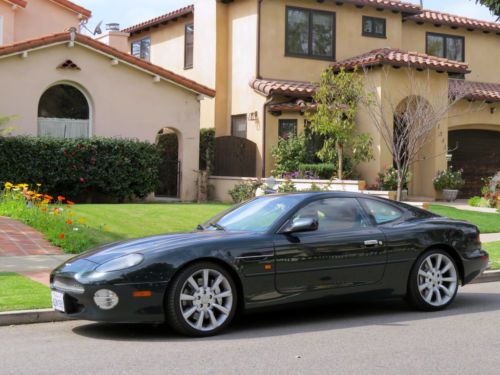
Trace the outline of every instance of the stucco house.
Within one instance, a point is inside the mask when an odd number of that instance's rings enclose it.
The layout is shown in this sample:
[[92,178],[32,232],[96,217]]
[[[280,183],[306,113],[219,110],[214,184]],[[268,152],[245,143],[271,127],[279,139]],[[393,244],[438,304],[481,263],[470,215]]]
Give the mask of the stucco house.
[[[321,73],[328,65],[337,68],[370,67],[370,76],[377,83],[380,97],[388,93],[401,92],[399,100],[404,102],[406,95],[403,89],[408,70],[431,77],[433,98],[446,98],[457,82],[465,87],[468,95],[440,125],[424,152],[434,156],[414,166],[410,193],[417,196],[436,197],[431,181],[437,171],[446,169],[448,151],[452,151],[451,165],[463,169],[467,184],[463,194],[478,194],[482,177],[492,175],[500,169],[500,113],[497,109],[500,98],[500,24],[423,9],[412,3],[394,0],[350,0],[330,1],[308,0],[193,0],[195,4],[121,30],[130,35],[128,39],[130,53],[214,88],[218,92],[215,98],[202,102],[200,126],[215,127],[217,138],[230,135],[248,139],[256,148],[254,176],[269,176],[273,166],[271,151],[279,136],[289,132],[302,132],[306,126],[303,101],[310,101]],[[374,183],[377,173],[392,163],[392,156],[371,124],[368,116],[361,109],[357,121],[359,130],[371,133],[374,140],[375,160],[360,166],[359,171],[369,184]],[[393,121],[394,113],[386,113],[389,122]]]
[[0,0],[0,115],[14,117],[15,134],[39,135],[70,138],[98,136],[132,138],[155,142],[159,134],[169,132],[177,134],[178,152],[175,168],[179,168],[177,174],[180,178],[177,194],[183,201],[196,199],[196,172],[198,168],[200,104],[206,98],[215,96],[215,90],[178,74],[125,52],[128,35],[117,31],[110,31],[97,40],[79,33],[80,22],[92,14],[88,11],[67,0]]

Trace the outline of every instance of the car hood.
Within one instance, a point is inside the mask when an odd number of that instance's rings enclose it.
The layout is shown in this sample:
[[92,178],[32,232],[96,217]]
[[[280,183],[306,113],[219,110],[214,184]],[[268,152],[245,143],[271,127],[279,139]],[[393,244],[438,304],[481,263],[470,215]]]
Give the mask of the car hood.
[[178,233],[152,236],[136,239],[117,242],[103,245],[72,258],[71,262],[82,259],[98,264],[101,264],[115,258],[133,253],[140,253],[147,256],[161,251],[162,253],[169,250],[183,248],[189,248],[198,245],[202,243],[206,245],[210,241],[219,241],[230,237],[241,236],[243,232],[209,231],[196,231],[188,233]]

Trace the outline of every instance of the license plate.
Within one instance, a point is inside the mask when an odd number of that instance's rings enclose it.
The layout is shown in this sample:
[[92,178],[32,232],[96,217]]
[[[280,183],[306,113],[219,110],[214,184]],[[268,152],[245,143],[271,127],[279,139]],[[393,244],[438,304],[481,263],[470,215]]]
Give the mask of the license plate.
[[54,310],[59,310],[57,311],[65,312],[64,299],[64,293],[63,293],[56,291],[51,291],[52,307],[53,305]]

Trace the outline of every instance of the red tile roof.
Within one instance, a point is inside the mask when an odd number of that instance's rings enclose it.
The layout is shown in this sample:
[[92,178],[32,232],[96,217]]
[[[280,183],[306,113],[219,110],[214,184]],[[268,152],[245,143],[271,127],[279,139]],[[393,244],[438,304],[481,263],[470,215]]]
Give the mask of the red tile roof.
[[[167,80],[186,88],[191,91],[211,97],[215,97],[215,91],[194,81],[179,75],[156,65],[138,58],[109,46],[87,36],[75,32],[74,37],[75,42],[101,52],[138,68],[159,76]],[[65,32],[61,33],[53,34],[30,40],[2,46],[0,48],[0,57],[10,55],[37,48],[72,40],[72,32]]]
[[72,2],[68,0],[49,0],[57,4],[75,12],[87,18],[90,18],[92,14],[91,11]]
[[24,8],[27,6],[27,1],[23,0],[4,0],[4,1],[12,4]]
[[341,61],[331,64],[334,69],[338,69],[342,68],[349,69],[367,67],[381,65],[390,65],[403,67],[408,66],[420,69],[428,69],[442,72],[461,73],[463,74],[468,73],[468,65],[464,63],[432,56],[426,54],[415,52],[409,52],[397,49],[385,48],[376,49],[364,54]]
[[378,9],[385,9],[404,12],[405,13],[419,13],[421,10],[421,6],[407,2],[396,0],[340,0],[336,3],[347,3],[360,6],[367,6],[374,7]]
[[469,29],[475,29],[500,33],[500,23],[491,22],[464,17],[441,12],[430,10],[423,10],[420,14],[412,15],[405,18],[407,20],[411,20],[419,22],[431,23],[437,25],[445,25],[453,27],[463,27]]
[[180,17],[188,15],[194,13],[194,5],[190,5],[185,7],[165,14],[149,20],[129,27],[122,30],[124,32],[128,32],[132,34],[141,32],[147,30],[152,27],[157,26],[163,23],[164,24],[177,19]]
[[500,83],[490,83],[470,81],[465,80],[449,79],[449,87],[450,95],[454,95],[452,93],[463,92],[465,99],[472,100],[484,101],[489,102],[500,102]]
[[258,92],[266,96],[275,95],[275,94],[296,97],[309,97],[313,95],[316,90],[317,86],[316,84],[306,82],[298,81],[272,80],[267,79],[254,79],[249,83],[252,88]]

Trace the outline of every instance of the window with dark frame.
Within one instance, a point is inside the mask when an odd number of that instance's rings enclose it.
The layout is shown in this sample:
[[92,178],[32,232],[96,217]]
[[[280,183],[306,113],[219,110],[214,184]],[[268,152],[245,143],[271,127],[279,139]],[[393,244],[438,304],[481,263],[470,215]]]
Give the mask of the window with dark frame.
[[150,51],[151,41],[150,37],[147,37],[142,39],[133,41],[131,44],[131,54],[136,57],[148,61],[150,61]]
[[465,38],[462,36],[458,36],[443,34],[432,33],[428,32],[426,35],[426,53],[433,56],[440,57],[462,62],[465,61]]
[[185,25],[185,44],[184,63],[184,67],[185,69],[189,69],[193,67],[193,62],[194,40],[194,25],[195,24],[191,23]]
[[386,18],[379,18],[366,16],[362,16],[362,35],[364,36],[371,37],[386,38]]
[[278,134],[279,138],[288,139],[289,135],[297,136],[297,120],[295,119],[280,119],[279,121],[278,130]]
[[234,136],[244,138],[248,137],[247,136],[247,117],[246,113],[241,115],[235,115],[231,116],[231,135]]
[[327,60],[335,60],[335,13],[331,12],[308,9],[293,7],[286,7],[286,31],[285,52],[286,56],[299,57],[306,57]]

